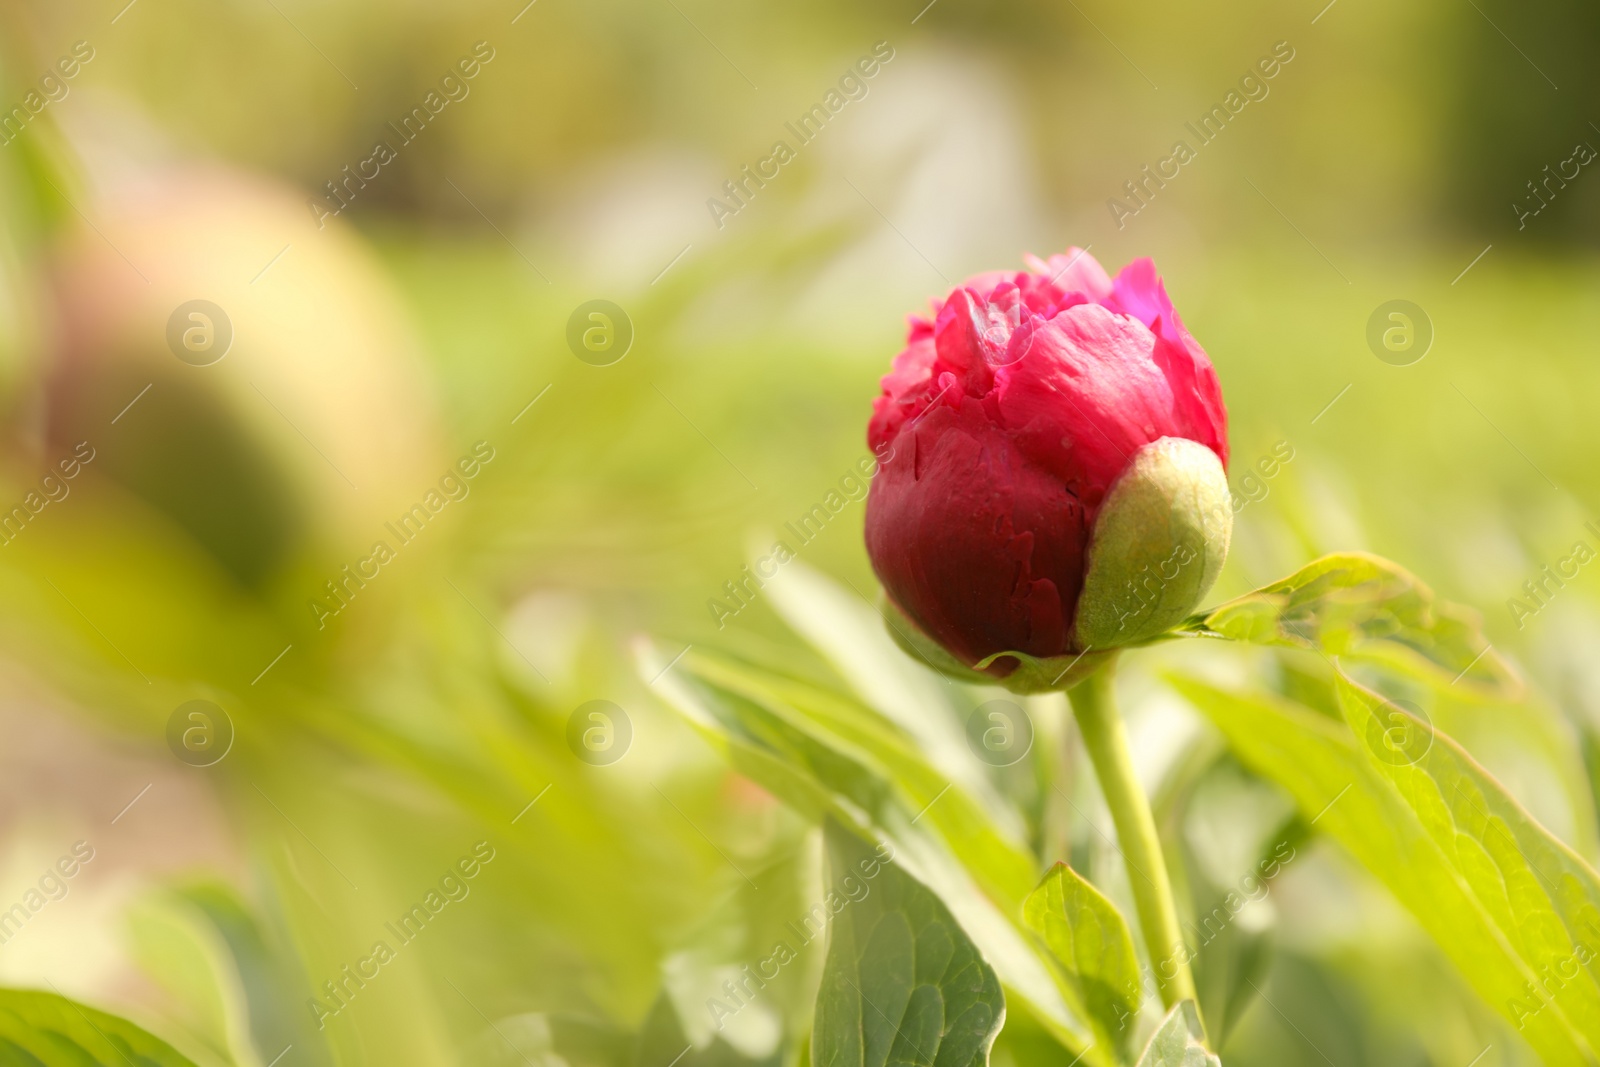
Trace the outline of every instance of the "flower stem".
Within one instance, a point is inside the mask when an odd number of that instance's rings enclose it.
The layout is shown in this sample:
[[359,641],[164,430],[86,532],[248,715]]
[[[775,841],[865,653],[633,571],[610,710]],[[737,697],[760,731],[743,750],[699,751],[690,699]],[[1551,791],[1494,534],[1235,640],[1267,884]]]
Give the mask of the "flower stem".
[[1114,661],[1093,673],[1068,692],[1073,711],[1116,828],[1143,935],[1164,1007],[1170,1008],[1184,1000],[1198,1000],[1177,916],[1173,895],[1151,808],[1135,773],[1125,730],[1114,700]]

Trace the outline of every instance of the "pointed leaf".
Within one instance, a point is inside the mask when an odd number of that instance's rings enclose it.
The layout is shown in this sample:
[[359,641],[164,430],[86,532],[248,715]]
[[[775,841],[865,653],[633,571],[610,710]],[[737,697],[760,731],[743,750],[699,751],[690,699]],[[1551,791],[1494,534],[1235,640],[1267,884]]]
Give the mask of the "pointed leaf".
[[975,793],[984,786],[982,776],[974,773],[957,721],[948,713],[952,687],[908,660],[897,649],[873,603],[860,592],[844,588],[825,575],[798,562],[790,562],[763,589],[784,621],[828,660],[862,700],[912,738],[942,775]]
[[650,643],[642,641],[635,648],[641,678],[656,679],[656,685],[668,704],[707,744],[733,767],[809,818],[821,819],[835,801],[828,787],[819,782],[815,775],[792,765],[766,745],[752,739],[731,724],[730,718],[702,687],[690,685],[665,667],[670,666]]
[[992,807],[983,807],[961,782],[953,782],[938,771],[915,743],[856,700],[712,653],[695,650],[685,657],[685,666],[697,676],[756,703],[768,711],[825,740],[830,746],[847,748],[875,764],[908,795],[912,810],[936,827],[980,883],[1005,907],[1017,908],[1035,885],[1037,863],[1015,837],[999,832]]
[[1488,1005],[1506,1016],[1547,1064],[1590,1064],[1595,1053],[1564,1010],[1542,990],[1543,977],[1524,961],[1497,924],[1489,904],[1481,900],[1400,795],[1360,752],[1348,729],[1311,710],[1272,695],[1231,693],[1193,679],[1173,678],[1173,685],[1218,727],[1245,765],[1288,791],[1315,829],[1328,833],[1396,896]]
[[950,795],[911,806],[868,753],[803,721],[778,705],[754,700],[718,686],[694,671],[699,662],[693,654],[684,656],[679,666],[663,675],[664,660],[645,644],[639,648],[641,676],[658,679],[656,689],[715,748],[726,755],[736,767],[810,817],[829,817],[864,832],[869,828],[888,837],[899,852],[896,860],[938,894],[1004,981],[1007,994],[1026,1004],[1043,1026],[1087,1067],[1110,1063],[1102,1049],[1094,1047],[1091,1028],[1067,1004],[1045,963],[1010,917],[1020,910],[1021,894],[1004,909],[980,889],[982,872],[970,870],[970,855],[954,847],[971,848],[972,839],[952,843],[933,831],[934,814]]
[[924,1067],[984,1067],[1004,1019],[1005,1005],[997,976],[938,897],[850,831],[831,819],[825,828],[831,887],[865,887],[860,897],[849,892],[834,915],[812,1034],[812,1067],[886,1067],[890,1064]]
[[1137,956],[1127,922],[1115,906],[1092,885],[1064,863],[1056,863],[1024,904],[1024,921],[1044,942],[1062,969],[1081,1006],[1096,1029],[1097,1040],[1126,1054],[1139,1006],[1141,985]]
[[1200,1030],[1193,1001],[1185,1001],[1174,1006],[1157,1029],[1138,1062],[1138,1067],[1222,1067],[1219,1058],[1206,1050],[1200,1039]]
[[1180,631],[1260,644],[1284,646],[1382,661],[1424,677],[1500,693],[1516,693],[1521,683],[1483,636],[1479,616],[1467,608],[1436,600],[1431,589],[1408,571],[1387,560],[1360,552],[1324,556],[1288,577],[1186,620]]
[[[1454,741],[1406,708],[1360,686],[1339,671],[1335,683],[1341,711],[1375,767],[1390,782],[1526,964],[1533,970],[1556,974],[1559,979],[1541,984],[1596,1049],[1600,1044],[1600,875],[1542,826]],[[1523,998],[1529,1011],[1537,1010],[1538,1002],[1531,996]]]
[[195,1067],[192,1061],[141,1028],[124,1019],[90,1008],[55,994],[24,990],[0,990],[0,1063],[70,1065],[82,1067]]

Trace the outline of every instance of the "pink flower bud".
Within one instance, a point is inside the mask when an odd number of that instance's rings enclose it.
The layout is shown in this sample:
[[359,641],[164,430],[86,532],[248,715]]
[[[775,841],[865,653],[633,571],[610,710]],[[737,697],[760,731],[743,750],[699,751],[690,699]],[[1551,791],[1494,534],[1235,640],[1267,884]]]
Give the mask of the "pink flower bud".
[[1045,661],[1123,645],[1168,628],[1194,607],[1221,567],[1232,525],[1226,481],[1226,413],[1214,368],[1177,316],[1150,259],[1137,259],[1112,280],[1090,255],[1075,248],[1021,272],[979,274],[936,305],[933,321],[913,317],[907,345],[883,380],[867,436],[881,463],[867,503],[866,540],[870,559],[896,615],[917,629],[911,645],[937,647],[962,666],[1005,678],[1022,663],[1009,652]]

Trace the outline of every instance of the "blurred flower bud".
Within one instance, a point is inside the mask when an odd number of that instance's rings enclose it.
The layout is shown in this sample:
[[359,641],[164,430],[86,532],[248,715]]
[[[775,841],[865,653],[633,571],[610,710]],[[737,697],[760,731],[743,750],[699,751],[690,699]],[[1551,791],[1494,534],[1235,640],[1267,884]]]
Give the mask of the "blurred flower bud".
[[298,197],[224,170],[171,171],[92,208],[95,227],[77,230],[63,243],[56,272],[59,320],[47,400],[48,435],[58,451],[86,439],[98,454],[93,467],[163,514],[244,585],[259,588],[316,545],[340,552],[369,543],[389,516],[438,475],[442,461],[415,340],[404,311],[369,255],[342,228],[315,229]]

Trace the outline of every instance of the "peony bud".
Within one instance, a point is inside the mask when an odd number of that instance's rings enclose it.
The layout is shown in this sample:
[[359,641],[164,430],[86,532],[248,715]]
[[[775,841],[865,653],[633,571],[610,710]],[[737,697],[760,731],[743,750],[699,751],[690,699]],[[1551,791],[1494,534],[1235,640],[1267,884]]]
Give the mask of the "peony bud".
[[1191,611],[1213,582],[1226,556],[1233,516],[1226,478],[1226,414],[1214,368],[1176,314],[1149,259],[1136,260],[1112,280],[1088,254],[1075,249],[1023,272],[977,275],[936,305],[933,320],[916,319],[875,404],[868,441],[882,461],[867,503],[866,547],[890,605],[892,628],[903,645],[940,670],[1025,691],[1066,687],[1117,649],[1166,631]]

